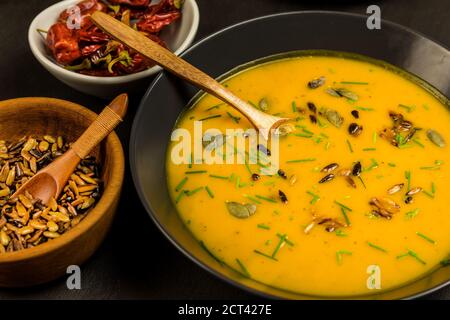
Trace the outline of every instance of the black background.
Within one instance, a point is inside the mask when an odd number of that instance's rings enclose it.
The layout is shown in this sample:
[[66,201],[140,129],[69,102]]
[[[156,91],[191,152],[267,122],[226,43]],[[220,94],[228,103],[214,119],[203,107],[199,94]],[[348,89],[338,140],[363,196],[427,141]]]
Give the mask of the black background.
[[[217,279],[190,261],[174,248],[155,227],[140,203],[133,185],[129,168],[127,168],[121,202],[112,228],[104,243],[91,259],[82,266],[82,289],[70,291],[66,289],[65,279],[61,279],[48,284],[32,288],[0,290],[0,299],[28,298],[37,299],[239,299],[254,298],[250,294],[233,287]],[[405,25],[418,31],[448,47],[450,46],[450,0],[328,1],[273,0],[197,0],[201,16],[197,40],[234,23],[259,16],[273,13],[296,10],[335,10],[364,14],[368,5],[379,4],[382,10],[382,18]],[[57,1],[53,0],[0,0],[0,20],[2,24],[0,32],[0,100],[28,96],[42,96],[66,99],[86,106],[97,112],[104,106],[105,101],[79,93],[55,79],[34,59],[28,46],[27,35],[28,25],[36,14]],[[131,124],[141,96],[135,94],[131,99],[127,118],[117,131],[127,154]],[[450,299],[450,286],[427,297],[437,299]]]

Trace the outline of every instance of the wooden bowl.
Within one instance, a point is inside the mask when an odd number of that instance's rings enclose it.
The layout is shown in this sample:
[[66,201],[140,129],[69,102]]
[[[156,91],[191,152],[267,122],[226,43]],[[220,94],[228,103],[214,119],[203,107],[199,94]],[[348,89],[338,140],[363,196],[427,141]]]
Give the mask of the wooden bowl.
[[[102,196],[95,206],[81,222],[60,237],[34,247],[19,251],[0,254],[0,287],[21,287],[44,283],[66,274],[68,266],[81,264],[89,258],[99,246],[108,231],[118,204],[124,173],[124,155],[122,147],[117,136],[113,131],[93,153],[97,158],[101,166],[101,177],[104,183],[104,190]],[[96,117],[95,113],[79,105],[67,101],[49,98],[20,98],[0,102],[0,140],[15,140],[27,135],[61,135],[68,141],[75,141]]]

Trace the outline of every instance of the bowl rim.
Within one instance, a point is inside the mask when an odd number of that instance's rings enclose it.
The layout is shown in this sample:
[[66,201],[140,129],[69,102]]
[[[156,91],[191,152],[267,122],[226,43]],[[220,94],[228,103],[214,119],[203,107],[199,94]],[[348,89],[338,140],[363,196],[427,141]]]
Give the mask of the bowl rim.
[[[95,85],[100,83],[114,85],[134,81],[148,77],[157,73],[163,69],[160,66],[156,65],[146,70],[126,75],[111,77],[101,77],[81,74],[65,69],[49,58],[48,54],[43,53],[38,47],[37,43],[34,39],[35,33],[37,28],[38,20],[45,14],[59,10],[64,7],[68,7],[72,4],[80,2],[82,0],[63,0],[48,7],[37,14],[33,19],[28,28],[28,44],[35,58],[48,70],[53,73],[57,73],[73,80]],[[183,41],[176,50],[172,51],[175,55],[179,55],[187,49],[192,43],[197,33],[200,20],[200,12],[197,4],[195,0],[185,0],[184,5],[190,5],[192,9],[192,23],[190,26],[187,37]]]
[[[143,103],[148,97],[155,86],[167,72],[163,71],[153,80],[142,98],[133,121],[129,144],[129,159],[131,172],[136,191],[143,206],[153,222],[169,242],[186,257],[202,269],[213,275],[217,278],[233,286],[260,297],[272,299],[281,299],[282,297],[265,292],[236,281],[231,278],[216,271],[198,259],[182,246],[160,222],[154,214],[153,206],[145,200],[146,198],[143,192],[137,171],[137,165],[135,153],[137,138],[137,124],[145,109]],[[367,18],[367,16],[362,14],[339,11],[325,10],[300,10],[296,11],[290,11],[266,15],[241,21],[230,25],[204,37],[196,42],[180,56],[182,57],[194,50],[204,43],[231,29],[257,21],[291,15],[316,14],[337,15],[358,18]],[[410,28],[383,18],[382,23],[396,28],[429,40],[442,47],[448,50],[450,49],[438,41],[419,32]],[[450,279],[431,288],[399,298],[403,300],[417,299],[450,285]],[[313,299],[334,299],[325,297],[311,297]],[[352,297],[343,297],[338,299],[352,299]],[[433,86],[432,87],[445,96],[447,96]],[[401,69],[407,72],[410,72],[406,69]],[[366,299],[371,297],[367,295]],[[229,69],[226,74],[231,71]]]
[[[123,149],[117,134],[113,131],[105,140],[106,148],[111,149],[109,152],[112,157],[110,172],[110,180],[104,189],[101,197],[99,201],[95,206],[79,224],[57,238],[32,248],[11,252],[7,252],[0,254],[0,264],[14,263],[37,258],[58,250],[76,240],[81,235],[91,230],[104,216],[109,210],[114,202],[113,200],[119,197],[122,184],[124,179],[125,162]],[[54,98],[38,97],[27,97],[0,101],[0,109],[5,107],[12,103],[18,103],[24,105],[37,105],[46,104],[54,108],[62,108],[78,114],[92,121],[97,117],[97,114],[83,106],[69,101]]]

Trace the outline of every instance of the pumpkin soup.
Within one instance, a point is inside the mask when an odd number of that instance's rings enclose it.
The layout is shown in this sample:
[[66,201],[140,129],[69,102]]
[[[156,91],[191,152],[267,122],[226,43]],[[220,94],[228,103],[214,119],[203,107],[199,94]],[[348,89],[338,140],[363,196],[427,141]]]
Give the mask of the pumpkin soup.
[[[171,196],[181,218],[192,233],[217,259],[244,276],[274,287],[294,292],[320,296],[355,296],[393,288],[414,280],[441,265],[450,253],[450,217],[446,192],[449,176],[450,153],[446,141],[450,142],[450,114],[446,107],[448,100],[441,101],[422,87],[399,74],[376,64],[347,58],[324,56],[309,56],[278,60],[245,70],[224,81],[229,89],[265,112],[294,119],[279,129],[278,169],[274,174],[263,174],[266,166],[263,161],[222,164],[207,164],[190,156],[189,163],[175,165],[170,156],[180,142],[172,141],[169,146],[167,164],[168,184]],[[214,143],[215,152],[228,143],[226,129],[253,128],[248,120],[231,107],[206,94],[196,101],[193,106],[183,113],[176,126],[194,134],[195,123],[201,122],[203,131],[214,128],[224,133],[203,139],[201,147],[204,151]],[[270,144],[257,146],[260,159],[271,156]],[[250,157],[247,151],[242,157]]]

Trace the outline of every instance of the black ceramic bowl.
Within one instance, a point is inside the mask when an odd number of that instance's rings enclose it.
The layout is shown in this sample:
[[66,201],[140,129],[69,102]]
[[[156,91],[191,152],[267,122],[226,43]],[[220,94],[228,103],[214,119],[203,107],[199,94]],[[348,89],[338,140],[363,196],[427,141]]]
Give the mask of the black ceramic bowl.
[[[366,16],[333,12],[294,12],[263,17],[238,24],[223,30],[201,41],[184,53],[182,57],[211,76],[217,77],[238,66],[260,58],[289,51],[319,49],[357,53],[385,61],[415,74],[435,87],[448,97],[450,93],[450,53],[446,48],[406,28],[386,21],[382,21],[382,29],[373,31],[366,29]],[[130,161],[134,181],[140,197],[146,209],[159,228],[175,246],[195,262],[217,276],[242,288],[271,297],[302,299],[327,298],[333,297],[317,297],[283,291],[242,277],[235,272],[222,266],[207,253],[183,225],[169,197],[166,181],[165,159],[167,146],[172,129],[179,115],[198,90],[164,72],[153,82],[143,99],[134,121],[130,144]],[[423,278],[391,291],[353,298],[385,299],[414,298],[430,292],[444,286],[450,282],[450,267],[439,269]]]

